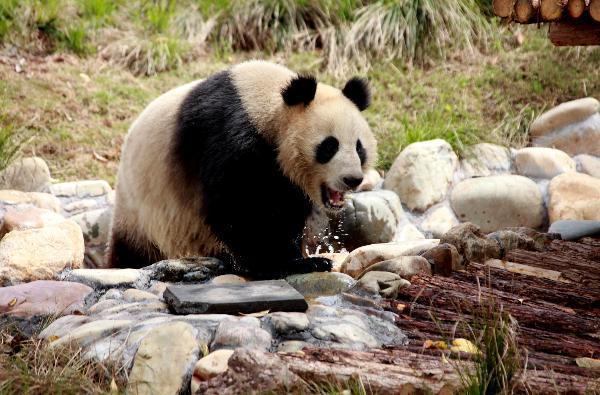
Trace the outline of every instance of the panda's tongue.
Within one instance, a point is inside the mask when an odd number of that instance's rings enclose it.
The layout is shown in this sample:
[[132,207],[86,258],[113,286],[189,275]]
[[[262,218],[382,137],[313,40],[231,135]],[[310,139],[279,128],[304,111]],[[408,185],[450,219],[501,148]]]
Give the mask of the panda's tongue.
[[343,193],[333,190],[330,189],[329,193],[330,201],[335,205],[339,205],[343,203]]

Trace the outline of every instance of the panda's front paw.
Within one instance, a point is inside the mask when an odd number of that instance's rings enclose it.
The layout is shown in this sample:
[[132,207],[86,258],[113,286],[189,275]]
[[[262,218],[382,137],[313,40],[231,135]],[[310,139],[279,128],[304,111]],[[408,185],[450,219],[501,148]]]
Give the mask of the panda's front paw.
[[323,272],[327,272],[331,271],[332,267],[332,261],[329,259],[321,257],[311,257],[307,258],[295,259],[291,268],[295,273],[300,273]]

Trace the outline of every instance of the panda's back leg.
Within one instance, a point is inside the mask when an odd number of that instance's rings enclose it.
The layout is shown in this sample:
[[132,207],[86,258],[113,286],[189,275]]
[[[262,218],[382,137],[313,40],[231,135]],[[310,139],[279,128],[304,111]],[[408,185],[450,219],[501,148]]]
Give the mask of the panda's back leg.
[[108,258],[108,266],[114,268],[139,268],[147,266],[156,262],[164,258],[159,250],[147,240],[139,240],[139,236],[134,239],[129,235],[124,234],[124,232],[114,229],[110,239]]

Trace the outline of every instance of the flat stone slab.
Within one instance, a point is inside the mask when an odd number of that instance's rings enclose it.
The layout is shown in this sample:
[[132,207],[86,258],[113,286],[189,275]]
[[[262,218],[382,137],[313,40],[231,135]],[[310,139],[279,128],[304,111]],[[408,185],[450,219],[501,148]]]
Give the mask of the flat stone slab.
[[309,306],[301,294],[284,280],[271,280],[269,281],[258,281],[239,284],[195,284],[173,285],[168,286],[164,293],[164,298],[169,307],[175,314],[219,313],[224,314],[252,313],[266,310],[273,311],[305,311]]

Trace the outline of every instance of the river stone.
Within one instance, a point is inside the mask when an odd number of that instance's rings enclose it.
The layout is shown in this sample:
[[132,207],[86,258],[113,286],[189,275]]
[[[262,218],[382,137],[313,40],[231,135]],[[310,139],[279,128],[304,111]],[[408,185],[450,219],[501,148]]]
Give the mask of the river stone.
[[61,206],[60,200],[51,194],[38,192],[24,192],[13,190],[0,190],[0,205],[13,205],[30,204],[36,207],[50,210],[56,212],[60,212]]
[[401,242],[412,241],[427,238],[423,234],[418,228],[407,219],[404,219],[399,226],[396,234],[394,238],[394,242]]
[[409,281],[414,275],[431,275],[432,273],[430,263],[424,258],[420,256],[402,256],[397,258],[376,263],[365,270],[361,277],[367,272],[373,271],[388,272],[396,274]]
[[537,146],[557,148],[572,156],[579,154],[588,154],[600,156],[600,114],[595,113],[583,121],[568,125],[564,127],[542,136],[536,137],[532,140],[532,145]]
[[223,350],[217,350],[200,359],[195,365],[193,377],[197,378],[202,382],[227,371],[228,367],[228,362],[235,350],[221,349]]
[[4,216],[4,220],[1,232],[2,236],[7,233],[14,230],[22,230],[40,228],[50,225],[54,225],[64,221],[64,217],[51,210],[38,208],[34,206],[11,206],[13,207],[8,207]]
[[73,220],[81,227],[86,245],[102,245],[107,244],[112,215],[112,208],[102,208],[75,215],[69,218]]
[[0,288],[0,310],[5,314],[22,317],[43,316],[51,316],[56,317],[69,314],[80,313],[84,311],[84,303],[85,297],[93,291],[91,288],[82,284],[66,282],[40,280],[24,284]]
[[189,385],[193,369],[199,354],[199,349],[192,326],[182,322],[174,322],[162,325],[150,330],[146,336],[142,339],[136,354],[130,374],[126,392],[140,394],[176,394],[190,391],[187,387]]
[[515,158],[515,164],[518,174],[532,178],[541,178],[550,179],[559,174],[567,172],[572,172],[576,171],[576,165],[574,160],[569,157],[566,153],[557,149],[541,147],[526,147],[516,151]]
[[199,282],[204,281],[222,273],[225,268],[223,263],[218,259],[210,257],[199,257],[197,258],[173,259],[160,261],[144,268],[144,272],[148,273],[150,279],[163,282]]
[[443,243],[423,253],[421,256],[429,262],[433,274],[445,276],[450,276],[452,272],[463,268],[462,262],[462,258],[457,249],[453,244]]
[[66,268],[78,268],[82,264],[84,249],[83,238],[79,226],[71,220],[65,220],[60,223],[36,229],[20,230],[14,230],[5,235],[0,242],[0,284],[6,285],[37,280],[45,280],[54,279],[60,271]]
[[551,224],[548,233],[556,233],[560,234],[563,240],[576,240],[582,237],[600,237],[600,221],[587,221],[565,220],[560,220]]
[[139,302],[151,300],[158,300],[159,298],[158,296],[150,292],[140,290],[132,288],[123,291],[123,300],[127,302]]
[[465,158],[460,163],[460,167],[463,178],[468,178],[486,176],[501,173],[506,173],[510,172],[512,159],[510,149],[498,145],[487,143],[480,143],[474,145],[469,149]]
[[600,102],[592,97],[588,97],[562,103],[541,115],[531,124],[530,131],[530,135],[534,137],[545,135],[552,131],[583,120],[598,112],[600,108]]
[[403,256],[417,255],[437,245],[440,241],[436,239],[424,239],[422,240],[416,240],[400,242],[377,244],[362,247],[351,252],[342,265],[341,271],[355,278],[370,266],[378,262],[387,260]]
[[548,210],[551,223],[561,220],[600,220],[600,179],[585,174],[577,173],[560,175],[551,180],[549,187],[549,208]]
[[82,283],[90,286],[96,289],[110,288],[115,287],[129,287],[142,278],[143,273],[137,269],[78,269],[67,272],[63,279],[64,280]]
[[286,334],[292,332],[296,332],[303,331],[307,329],[309,325],[309,321],[305,313],[291,312],[274,312],[276,313],[271,313],[266,316],[267,321],[272,325],[276,332],[282,334]]
[[351,277],[345,274],[336,272],[312,272],[314,273],[299,274],[288,276],[285,280],[300,293],[305,297],[311,298],[328,295],[334,295],[344,292],[350,288],[355,284],[355,280]]
[[398,194],[402,203],[406,204],[410,210],[422,211],[444,199],[452,180],[454,172],[458,164],[458,159],[451,146],[445,140],[437,139],[434,140],[410,144],[400,153],[387,174],[384,183],[384,188],[392,190]]
[[397,296],[399,288],[410,286],[410,282],[402,278],[397,274],[386,271],[368,271],[362,275],[356,285],[356,288],[367,292],[372,295],[379,295],[385,298],[395,299]]
[[211,350],[224,349],[235,349],[240,347],[249,348],[256,348],[264,350],[268,350],[271,346],[272,341],[272,337],[270,333],[260,327],[260,322],[257,318],[251,317],[246,317],[236,320],[224,320],[219,323],[215,333],[214,339],[211,345]]
[[110,185],[105,180],[84,180],[82,181],[78,181],[59,183],[50,185],[49,190],[53,195],[59,197],[80,198],[96,197],[104,195],[111,191]]
[[0,189],[8,189],[29,192],[38,192],[43,190],[51,181],[50,172],[47,164],[43,159],[36,157],[28,157],[16,161],[12,163],[6,168],[0,172]]
[[500,175],[487,177],[468,179],[457,184],[451,194],[451,204],[458,218],[462,221],[469,221],[479,226],[483,232],[491,232],[506,227],[512,227],[523,226],[533,228],[539,228],[544,222],[545,211],[542,196],[535,182],[525,177],[516,175]]
[[369,169],[365,174],[362,182],[357,189],[357,191],[371,191],[380,187],[383,181],[383,179],[378,171],[374,169]]
[[576,156],[573,158],[577,164],[578,171],[587,174],[596,178],[600,178],[600,157],[585,154],[581,154]]
[[314,327],[311,332],[314,337],[322,340],[345,344],[352,344],[356,343],[367,348],[377,348],[381,346],[377,339],[371,335],[368,331],[355,324],[346,322],[338,323],[331,322]]
[[274,311],[305,311],[308,306],[302,295],[284,280],[272,280],[270,281],[257,281],[238,284],[229,284],[221,285],[209,284],[169,285],[163,295],[171,310],[178,314],[217,313],[227,314],[250,313],[267,310]]
[[85,323],[69,331],[59,338],[55,335],[48,339],[51,341],[50,346],[54,348],[67,346],[72,344],[76,344],[81,347],[84,347],[100,339],[113,334],[124,328],[133,326],[135,324],[133,321],[124,319],[102,319]]
[[370,244],[390,242],[394,239],[398,223],[404,216],[399,197],[396,193],[386,190],[376,190],[378,191],[360,192],[347,195],[341,218],[340,226],[333,225],[332,228],[340,231],[334,232],[340,239],[343,246],[349,250]]
[[427,212],[424,220],[420,224],[421,229],[425,232],[429,232],[433,237],[438,238],[442,236],[453,227],[457,225],[459,222],[454,213],[447,205],[442,205],[436,208],[433,208]]
[[241,284],[247,282],[247,280],[243,277],[232,274],[224,274],[226,275],[221,275],[214,278],[209,282],[216,285],[233,284]]

